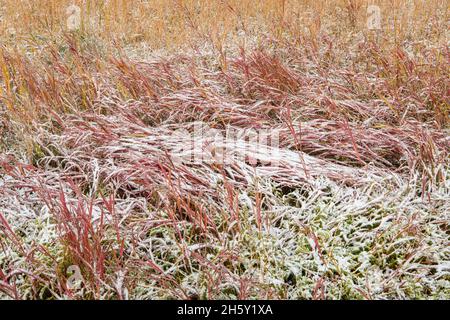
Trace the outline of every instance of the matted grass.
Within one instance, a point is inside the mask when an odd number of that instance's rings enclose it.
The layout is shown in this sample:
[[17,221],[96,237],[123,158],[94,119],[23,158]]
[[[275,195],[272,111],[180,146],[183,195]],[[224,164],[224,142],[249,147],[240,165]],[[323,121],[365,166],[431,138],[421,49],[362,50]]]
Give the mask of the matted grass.
[[[219,299],[450,299],[449,168],[448,14],[446,1],[149,1],[4,1],[0,9],[0,297],[7,299]],[[381,13],[380,30],[367,30],[367,5],[378,5]],[[80,7],[81,24],[77,30],[67,30],[68,6],[74,3]],[[259,150],[253,133],[264,132],[279,139],[276,144]],[[201,136],[196,129],[200,124],[216,131]],[[235,140],[228,138],[231,131],[241,133]],[[229,162],[219,161],[225,149]]]

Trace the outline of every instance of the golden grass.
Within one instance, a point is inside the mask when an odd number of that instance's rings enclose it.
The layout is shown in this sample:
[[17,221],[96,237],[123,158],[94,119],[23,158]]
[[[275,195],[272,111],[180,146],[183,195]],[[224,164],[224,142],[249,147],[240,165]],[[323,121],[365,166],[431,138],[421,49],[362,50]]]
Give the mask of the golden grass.
[[[448,298],[449,276],[448,262],[449,162],[449,100],[448,1],[276,0],[198,0],[108,1],[4,0],[0,2],[0,298],[31,299],[223,298],[339,299]],[[222,134],[238,129],[246,133],[236,141],[212,141],[209,135],[199,137],[190,133],[200,121]],[[238,155],[231,163],[175,161],[180,155],[216,156],[225,148]],[[256,129],[267,130],[280,140],[271,153],[256,148],[252,132]],[[78,265],[85,280],[78,291],[68,287],[69,269]],[[381,15],[380,30],[368,29],[370,5],[379,5]],[[80,28],[70,28],[70,15],[68,7],[74,4],[80,7]]]
[[[108,40],[114,39],[128,43],[144,41],[156,48],[173,48],[188,43],[194,39],[198,40],[197,35],[207,36],[221,42],[227,37],[236,37],[245,30],[256,36],[271,36],[277,38],[287,33],[294,35],[305,32],[315,36],[322,28],[341,33],[344,38],[359,31],[366,31],[368,5],[377,5],[381,8],[383,34],[388,41],[402,41],[413,35],[415,40],[425,38],[429,41],[445,43],[448,39],[447,25],[448,19],[448,2],[444,0],[382,1],[347,0],[326,1],[306,0],[265,0],[261,1],[243,0],[157,0],[150,1],[124,0],[80,0],[76,1],[60,0],[44,0],[24,1],[4,0],[0,8],[0,35],[14,35],[14,41],[26,40],[58,36],[67,31],[68,8],[72,3],[81,7],[81,31]],[[329,25],[329,21],[337,21],[337,24]]]

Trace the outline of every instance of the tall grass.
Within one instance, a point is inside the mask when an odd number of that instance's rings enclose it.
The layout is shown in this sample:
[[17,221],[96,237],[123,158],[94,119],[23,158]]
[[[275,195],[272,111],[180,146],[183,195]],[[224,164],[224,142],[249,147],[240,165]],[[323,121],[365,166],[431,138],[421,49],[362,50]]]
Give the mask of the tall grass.
[[[0,8],[0,270],[0,297],[19,299],[236,298],[309,298],[313,299],[448,298],[449,145],[448,132],[449,118],[447,5],[445,1],[268,1],[196,1],[192,0],[154,1],[4,1]],[[279,138],[279,144],[261,151],[254,147],[253,132],[264,129]],[[195,127],[201,122],[223,135],[234,130],[242,133],[236,141],[216,140],[214,135],[195,136]],[[367,6],[379,5],[382,15],[380,30],[367,29]],[[79,5],[82,19],[78,29],[68,30],[68,5]],[[181,150],[190,159],[199,153],[210,160],[179,162],[172,156]],[[69,285],[73,270],[79,270],[83,279],[75,288]],[[233,155],[231,163],[215,161],[224,150]]]
[[365,29],[367,25],[367,8],[370,4],[379,6],[383,14],[382,20],[383,40],[389,42],[402,41],[412,36],[417,40],[424,38],[445,43],[447,35],[444,31],[448,16],[446,2],[441,0],[424,1],[420,0],[408,1],[391,0],[379,1],[352,0],[322,1],[304,0],[300,1],[276,0],[251,1],[225,0],[212,1],[194,0],[165,0],[143,1],[108,0],[95,1],[91,0],[80,0],[76,1],[56,0],[17,1],[5,0],[2,4],[0,13],[2,17],[0,29],[5,35],[14,32],[15,37],[37,40],[41,38],[53,38],[67,30],[68,8],[73,3],[81,8],[81,31],[106,40],[113,39],[130,43],[144,41],[154,47],[177,48],[182,44],[189,43],[195,36],[206,37],[213,37],[218,41],[231,37],[236,37],[243,32],[262,37],[269,36],[280,38],[285,33],[298,34],[305,31],[314,37],[322,30],[333,31],[341,34],[356,33]]

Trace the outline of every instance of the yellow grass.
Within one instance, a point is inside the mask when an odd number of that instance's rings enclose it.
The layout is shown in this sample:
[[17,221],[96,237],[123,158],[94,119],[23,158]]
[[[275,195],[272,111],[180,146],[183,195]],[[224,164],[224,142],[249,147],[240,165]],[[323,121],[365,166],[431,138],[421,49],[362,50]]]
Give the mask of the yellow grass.
[[[435,41],[445,43],[448,39],[446,24],[448,20],[448,2],[439,0],[387,1],[342,0],[330,1],[302,0],[265,0],[261,1],[245,0],[154,0],[150,1],[122,0],[80,0],[76,1],[58,0],[36,0],[30,1],[4,0],[0,6],[0,33],[5,38],[12,37],[17,41],[59,36],[67,31],[68,7],[73,4],[81,7],[81,31],[108,40],[112,39],[129,43],[144,41],[156,48],[173,48],[189,42],[198,35],[209,36],[219,42],[226,37],[237,37],[243,30],[257,36],[268,36],[279,37],[286,33],[294,34],[307,33],[314,35],[320,30],[325,28],[340,33],[345,37],[367,29],[367,9],[369,5],[379,5],[382,13],[382,35],[386,35],[389,41],[401,41],[413,35],[415,39],[420,39],[426,35],[428,41]],[[440,19],[427,26],[427,21],[438,12]],[[330,25],[330,21],[338,22]]]
[[[449,298],[448,233],[449,192],[449,65],[448,0],[331,0],[0,0],[0,298],[49,299],[147,299],[152,298],[253,299],[430,299]],[[213,141],[210,132],[200,137],[191,133],[199,122],[226,136],[236,128],[245,133],[237,140]],[[275,153],[271,155],[254,140],[255,129],[273,134]],[[68,279],[75,265],[84,276],[80,291],[68,288]],[[207,160],[220,157],[222,149],[237,156],[231,164]],[[198,163],[173,161],[191,152],[206,158]],[[370,28],[374,9],[381,12],[379,28]]]

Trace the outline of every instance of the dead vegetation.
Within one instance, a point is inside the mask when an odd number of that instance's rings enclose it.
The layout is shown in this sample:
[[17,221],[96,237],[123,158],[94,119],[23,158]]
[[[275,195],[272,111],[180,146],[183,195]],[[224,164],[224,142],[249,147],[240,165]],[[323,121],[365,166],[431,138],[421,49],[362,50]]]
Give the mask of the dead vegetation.
[[[6,1],[0,6],[0,140],[0,297],[19,299],[153,299],[157,298],[214,299],[334,299],[449,298],[449,163],[448,18],[446,1],[248,1],[74,1],[80,8],[81,23],[77,30],[67,31],[69,1]],[[262,131],[279,138],[279,144],[262,150],[254,147],[253,132]],[[382,13],[381,30],[367,30],[367,5],[378,5]],[[215,130],[213,135],[197,136],[194,128],[201,123]],[[68,285],[75,265],[83,278],[74,288]],[[237,140],[218,139],[234,129],[242,133]],[[190,159],[201,154],[202,161],[175,161],[180,153]],[[231,162],[216,161],[225,149]]]

